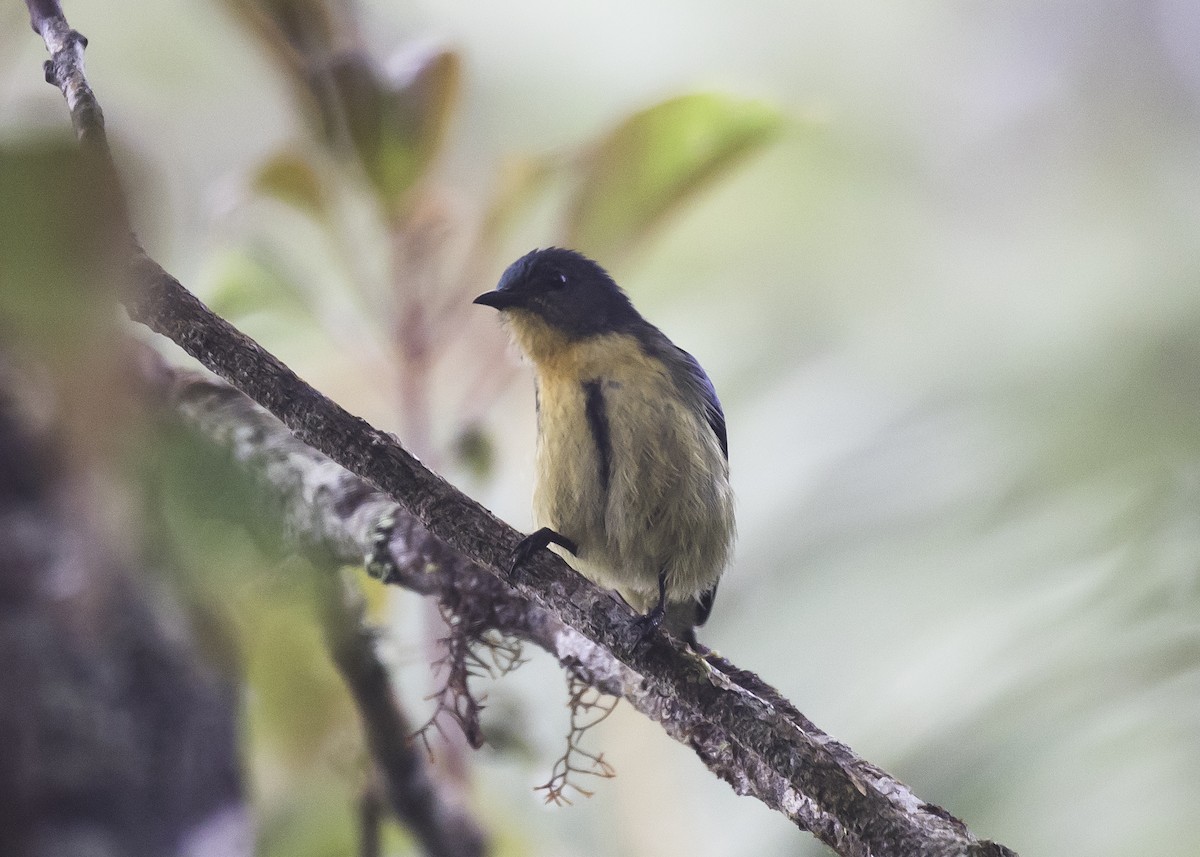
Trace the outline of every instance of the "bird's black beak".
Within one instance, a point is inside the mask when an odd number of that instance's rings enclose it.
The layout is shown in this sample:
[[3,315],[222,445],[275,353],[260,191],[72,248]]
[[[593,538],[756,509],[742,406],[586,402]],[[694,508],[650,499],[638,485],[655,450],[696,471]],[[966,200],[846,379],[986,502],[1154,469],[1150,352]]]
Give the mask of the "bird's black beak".
[[519,303],[519,299],[509,292],[496,290],[483,293],[474,299],[473,303],[491,307],[499,310],[503,310],[514,306]]

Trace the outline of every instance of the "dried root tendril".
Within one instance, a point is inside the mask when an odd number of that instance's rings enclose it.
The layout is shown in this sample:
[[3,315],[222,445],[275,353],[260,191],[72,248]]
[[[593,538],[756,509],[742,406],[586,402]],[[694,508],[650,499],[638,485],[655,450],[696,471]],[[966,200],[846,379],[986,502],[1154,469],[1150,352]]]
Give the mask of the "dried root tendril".
[[445,738],[443,722],[447,717],[458,725],[470,745],[478,750],[485,742],[480,722],[486,696],[474,696],[470,686],[470,680],[485,677],[495,680],[513,671],[525,662],[520,641],[487,628],[485,623],[469,620],[443,601],[439,607],[450,633],[442,641],[446,653],[432,665],[436,672],[444,672],[445,680],[441,688],[426,698],[437,702],[433,714],[413,735],[413,739],[422,742],[429,757],[433,756],[429,733],[436,730]]
[[576,779],[581,776],[593,776],[605,779],[615,777],[616,771],[604,758],[602,753],[592,753],[582,748],[581,741],[585,733],[607,718],[617,706],[619,698],[606,695],[592,687],[576,675],[571,675],[569,685],[570,728],[567,737],[567,749],[555,763],[549,780],[534,790],[544,792],[545,803],[553,803],[560,806],[573,804],[567,793],[571,792],[590,798],[593,792],[580,786]]

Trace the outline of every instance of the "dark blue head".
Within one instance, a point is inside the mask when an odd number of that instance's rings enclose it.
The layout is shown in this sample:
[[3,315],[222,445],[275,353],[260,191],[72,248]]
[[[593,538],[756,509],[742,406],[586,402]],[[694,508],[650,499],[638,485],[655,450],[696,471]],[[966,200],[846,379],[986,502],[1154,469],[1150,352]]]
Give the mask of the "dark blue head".
[[501,310],[523,310],[536,316],[551,327],[572,339],[629,330],[642,321],[629,299],[603,268],[577,251],[553,247],[530,252],[510,265],[501,277],[496,290],[480,295],[473,302]]

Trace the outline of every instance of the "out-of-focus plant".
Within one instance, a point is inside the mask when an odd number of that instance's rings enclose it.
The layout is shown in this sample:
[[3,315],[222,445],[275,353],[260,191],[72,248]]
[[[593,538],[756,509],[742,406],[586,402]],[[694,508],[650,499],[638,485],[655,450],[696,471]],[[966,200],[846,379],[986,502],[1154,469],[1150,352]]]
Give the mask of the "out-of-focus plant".
[[614,265],[648,239],[673,211],[774,139],[782,127],[782,116],[768,104],[711,92],[672,97],[615,123],[613,129],[571,151],[520,155],[501,168],[490,195],[473,214],[459,213],[436,178],[437,155],[454,142],[449,131],[461,87],[462,61],[449,49],[406,50],[386,65],[376,61],[363,45],[347,3],[311,1],[226,0],[266,49],[295,94],[307,134],[267,158],[248,182],[251,193],[286,205],[312,221],[337,254],[340,282],[358,296],[350,319],[320,311],[321,288],[293,283],[294,275],[263,254],[220,284],[218,309],[235,316],[255,311],[260,302],[280,305],[299,300],[309,304],[298,316],[332,338],[354,342],[381,342],[392,367],[369,366],[370,350],[361,348],[364,372],[379,369],[396,384],[379,388],[399,417],[405,441],[420,454],[436,459],[464,451],[474,468],[488,460],[476,431],[465,444],[459,439],[504,381],[496,382],[497,360],[479,359],[454,364],[479,376],[450,385],[467,391],[449,420],[446,442],[433,440],[430,402],[441,358],[463,344],[456,340],[474,292],[487,288],[512,249],[504,244],[540,204],[558,199],[559,207],[543,243],[565,243]]
[[[408,49],[386,64],[376,60],[365,46],[350,4],[341,0],[226,0],[226,5],[254,37],[294,97],[301,134],[261,162],[247,179],[212,266],[210,301],[216,311],[243,327],[268,318],[288,339],[337,357],[341,380],[360,397],[354,408],[394,422],[406,445],[427,460],[487,478],[495,456],[480,417],[514,377],[499,333],[484,344],[462,334],[476,314],[470,298],[491,286],[506,262],[530,247],[515,246],[524,229],[540,242],[572,245],[614,266],[634,252],[685,203],[774,139],[784,126],[782,117],[768,104],[710,92],[673,97],[615,122],[610,130],[569,150],[512,156],[499,169],[483,199],[463,202],[439,180],[439,155],[454,145],[453,120],[462,84],[462,59],[446,48]],[[212,603],[239,635],[248,694],[249,733],[255,740],[253,770],[262,801],[262,849],[269,854],[296,846],[292,818],[327,819],[330,805],[344,805],[339,829],[349,831],[352,802],[363,780],[364,749],[315,630],[304,567],[264,574],[242,538],[195,525],[205,508],[179,509],[169,504],[162,512],[183,549],[192,600]],[[164,493],[187,503],[207,481],[196,450],[181,441],[166,453],[176,485]],[[277,788],[303,771],[307,789]],[[321,849],[316,840],[302,836],[309,853]]]

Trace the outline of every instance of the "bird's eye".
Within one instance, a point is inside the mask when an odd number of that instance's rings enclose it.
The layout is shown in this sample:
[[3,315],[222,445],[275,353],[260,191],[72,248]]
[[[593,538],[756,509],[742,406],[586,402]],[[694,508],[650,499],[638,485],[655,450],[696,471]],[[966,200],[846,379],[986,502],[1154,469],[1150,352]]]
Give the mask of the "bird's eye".
[[551,287],[555,289],[560,289],[566,286],[568,282],[568,279],[565,273],[558,273],[557,277],[551,281]]

